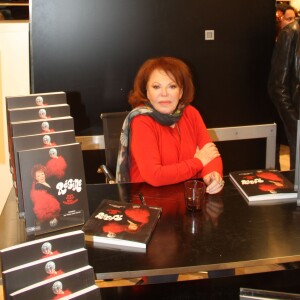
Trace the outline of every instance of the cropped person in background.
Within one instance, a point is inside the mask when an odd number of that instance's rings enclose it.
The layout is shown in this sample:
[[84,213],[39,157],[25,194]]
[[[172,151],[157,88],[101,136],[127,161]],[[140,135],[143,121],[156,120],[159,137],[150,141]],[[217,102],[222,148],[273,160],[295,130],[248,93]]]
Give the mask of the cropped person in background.
[[276,6],[276,39],[277,39],[279,32],[287,25],[295,21],[295,19],[297,15],[296,10],[292,6],[285,3],[281,3]]
[[[287,25],[294,21],[296,16],[296,10],[291,6],[286,3],[279,3],[276,7],[276,34],[275,41],[277,41],[278,36],[281,30]],[[287,138],[285,132],[284,125],[282,121],[278,111],[275,110],[275,117],[274,121],[275,121],[277,125],[276,144],[275,168],[279,170],[281,169],[280,160],[280,149],[281,145],[287,145],[288,143]]]
[[295,169],[296,149],[297,127],[297,121],[299,118],[300,92],[300,41],[299,35],[300,31],[298,20],[295,21],[283,27],[279,34],[274,48],[271,65],[271,69],[268,84],[268,90],[270,97],[276,108],[282,121],[290,150],[290,169]]
[[221,158],[218,150],[211,140],[200,113],[190,104],[193,100],[194,94],[194,87],[190,70],[184,62],[176,58],[170,57],[162,57],[147,60],[140,68],[136,76],[133,89],[129,96],[129,102],[133,109],[128,115],[123,125],[121,136],[121,144],[117,167],[117,181],[146,182],[154,186],[159,186],[173,184],[193,178],[202,178],[207,186],[207,193],[213,194],[221,191],[224,184],[222,177],[223,168]]

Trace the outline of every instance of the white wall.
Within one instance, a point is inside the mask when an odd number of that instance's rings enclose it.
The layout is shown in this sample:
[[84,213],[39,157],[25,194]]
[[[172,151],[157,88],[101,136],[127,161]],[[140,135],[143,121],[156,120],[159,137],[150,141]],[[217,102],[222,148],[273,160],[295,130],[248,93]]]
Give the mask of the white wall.
[[300,9],[300,0],[291,0],[290,2],[290,6],[291,5],[296,9],[299,11]]
[[29,23],[25,21],[19,22],[0,22],[0,215],[2,211],[9,193],[12,187],[12,177],[9,170],[9,159],[7,138],[6,115],[5,96],[25,95],[30,93],[29,59]]

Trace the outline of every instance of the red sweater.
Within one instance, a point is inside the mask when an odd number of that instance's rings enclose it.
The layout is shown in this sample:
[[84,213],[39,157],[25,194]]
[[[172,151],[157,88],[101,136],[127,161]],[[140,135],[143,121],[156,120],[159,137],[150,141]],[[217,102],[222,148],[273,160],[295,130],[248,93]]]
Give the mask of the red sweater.
[[204,167],[199,159],[194,157],[197,145],[200,149],[211,140],[202,118],[199,113],[192,105],[186,107],[180,120],[177,124],[179,128],[172,128],[168,126],[162,126],[150,117],[145,115],[136,116],[131,123],[131,142],[130,146],[131,166],[130,172],[131,182],[146,182],[154,186],[159,186],[173,184],[193,178],[200,178],[213,171],[218,171],[222,176],[223,167],[221,157],[216,158]]

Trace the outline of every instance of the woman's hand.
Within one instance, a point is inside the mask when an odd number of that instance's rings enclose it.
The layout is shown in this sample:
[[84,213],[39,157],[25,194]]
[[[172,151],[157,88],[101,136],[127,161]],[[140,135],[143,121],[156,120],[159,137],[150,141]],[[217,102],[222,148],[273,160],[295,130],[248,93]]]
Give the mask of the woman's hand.
[[206,192],[210,194],[215,194],[219,192],[223,189],[224,183],[224,182],[221,175],[218,172],[214,171],[204,176],[203,179],[206,185],[207,185]]
[[200,149],[197,147],[194,157],[199,159],[202,162],[203,166],[207,165],[208,163],[217,157],[221,156],[215,144],[213,143],[207,143]]

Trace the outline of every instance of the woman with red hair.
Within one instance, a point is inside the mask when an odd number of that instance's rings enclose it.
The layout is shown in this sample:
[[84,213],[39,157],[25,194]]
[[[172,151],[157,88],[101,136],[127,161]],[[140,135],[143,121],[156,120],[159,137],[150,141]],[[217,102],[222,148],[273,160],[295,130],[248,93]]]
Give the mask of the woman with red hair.
[[52,193],[52,190],[50,184],[46,182],[46,178],[47,174],[46,167],[40,164],[37,164],[32,167],[31,174],[33,178],[33,182],[31,191],[30,195],[33,203],[33,210],[36,216],[40,223],[44,222],[49,221],[50,226],[57,224],[57,219],[59,216],[61,208],[59,202],[56,198]]
[[195,178],[202,178],[207,186],[206,191],[211,194],[217,193],[222,190],[224,183],[222,176],[223,169],[221,157],[216,146],[211,140],[203,120],[198,110],[190,104],[194,97],[194,87],[189,67],[182,61],[173,57],[160,57],[147,60],[141,67],[136,76],[133,89],[129,96],[129,102],[133,109],[128,115],[124,122],[120,139],[121,145],[118,158],[116,175],[118,182],[146,182],[154,186],[160,186],[173,184]]

